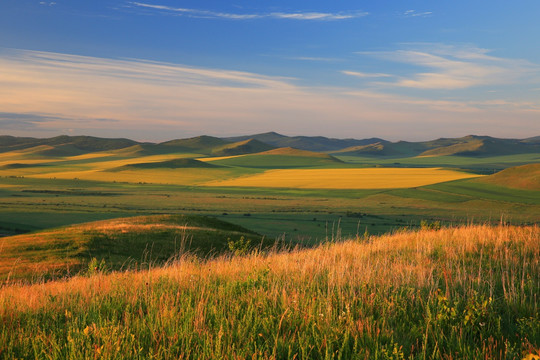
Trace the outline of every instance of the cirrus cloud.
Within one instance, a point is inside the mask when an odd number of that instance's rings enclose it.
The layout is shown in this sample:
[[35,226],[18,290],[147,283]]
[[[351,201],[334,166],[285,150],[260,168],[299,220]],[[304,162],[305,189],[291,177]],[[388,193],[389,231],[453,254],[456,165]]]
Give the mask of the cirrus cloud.
[[[490,128],[490,135],[523,137],[537,131],[540,106],[537,102],[524,101],[518,102],[503,98],[495,98],[488,101],[421,98],[354,88],[315,86],[299,86],[297,79],[230,70],[190,67],[177,64],[130,59],[110,59],[45,52],[0,49],[0,68],[7,70],[0,73],[0,126],[11,131],[13,135],[31,136],[63,132],[73,128],[74,133],[99,136],[129,137],[141,140],[160,140],[205,134],[223,136],[270,131],[276,131],[288,134],[319,135],[362,138],[376,136],[394,140],[406,138],[412,140],[428,139],[438,136],[461,136],[472,133],[484,133]],[[349,75],[363,77],[363,73]]]
[[330,21],[335,20],[343,20],[357,18],[367,16],[369,13],[362,11],[350,11],[334,13],[318,12],[278,12],[246,14],[221,12],[206,10],[188,8],[174,7],[163,5],[151,4],[139,2],[130,2],[129,4],[134,7],[162,12],[167,14],[182,15],[199,18],[212,18],[217,19],[240,20],[262,19],[266,18],[275,19],[308,20]]
[[[409,44],[410,49],[401,49],[390,51],[364,52],[358,52],[358,54],[371,56],[390,62],[401,63],[422,69],[412,75],[395,74],[396,80],[377,84],[387,86],[422,89],[438,89],[453,90],[484,86],[539,83],[540,79],[540,66],[524,60],[502,58],[490,55],[489,50],[471,46],[452,46],[437,44]],[[354,72],[349,71],[344,73],[357,76]],[[364,77],[371,77],[367,73]],[[376,73],[372,77],[378,77]]]

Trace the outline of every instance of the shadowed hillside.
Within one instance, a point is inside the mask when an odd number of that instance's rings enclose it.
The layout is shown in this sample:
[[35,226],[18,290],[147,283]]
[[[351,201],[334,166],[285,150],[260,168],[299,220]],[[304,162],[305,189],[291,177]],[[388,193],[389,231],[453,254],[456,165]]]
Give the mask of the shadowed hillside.
[[77,155],[85,153],[119,149],[131,146],[138,144],[138,142],[127,139],[111,139],[86,136],[71,136],[64,135],[46,139],[32,138],[23,138],[8,136],[0,136],[0,152],[5,152],[31,148],[44,145],[48,147],[43,150],[43,155],[56,156],[66,156]]
[[532,138],[523,140],[509,139],[499,139],[486,136],[477,136],[472,135],[461,138],[450,139],[444,138],[431,141],[421,142],[414,142],[400,141],[392,143],[384,141],[366,145],[349,147],[344,149],[329,152],[338,155],[369,156],[407,157],[412,156],[449,156],[453,155],[462,156],[494,156],[533,153],[540,153],[540,142]]
[[138,163],[126,165],[108,170],[111,171],[133,170],[140,169],[170,169],[193,168],[214,168],[219,167],[210,163],[199,161],[194,159],[184,158],[179,158],[181,159],[176,159],[164,161],[143,163]]
[[280,148],[258,153],[224,159],[218,159],[211,162],[214,164],[229,166],[260,168],[282,168],[305,167],[328,166],[344,164],[342,161],[328,154],[313,152],[305,150],[294,149],[295,148]]
[[346,147],[364,145],[383,141],[382,139],[374,138],[361,140],[353,139],[337,139],[320,136],[308,137],[310,136],[295,136],[291,137],[282,135],[274,132],[270,132],[266,133],[246,136],[223,138],[229,141],[241,141],[249,139],[255,139],[268,144],[278,147],[291,147],[299,149],[321,152],[326,151],[338,150]]
[[176,151],[183,151],[196,152],[206,154],[210,154],[214,148],[224,146],[230,143],[229,142],[215,137],[203,135],[191,138],[173,140],[161,143],[158,145],[170,147]]
[[136,156],[175,153],[187,153],[217,156],[231,156],[262,152],[277,147],[292,147],[297,149],[341,155],[354,156],[408,157],[421,156],[452,156],[481,157],[520,154],[540,153],[540,141],[538,136],[521,140],[517,139],[502,139],[485,136],[470,135],[460,138],[442,138],[430,141],[418,142],[403,141],[391,142],[377,138],[359,140],[355,139],[337,139],[320,136],[295,136],[291,137],[272,132],[260,134],[226,138],[219,138],[206,135],[163,142],[158,144],[142,143],[126,139],[106,139],[87,136],[60,136],[48,139],[22,138],[7,136],[0,136],[0,152],[23,151],[33,156],[65,157],[85,154],[93,152],[112,151],[120,156]]
[[241,141],[217,147],[212,150],[212,156],[230,156],[247,154],[263,152],[269,150],[273,149],[274,147],[260,141],[253,139],[249,139],[247,140]]
[[242,227],[209,217],[176,215],[153,215],[114,219],[74,225],[32,233],[0,238],[0,281],[37,277],[38,279],[63,276],[67,274],[75,274],[87,265],[94,256],[99,261],[103,260],[109,269],[129,268],[142,262],[156,264],[162,264],[174,256],[186,251],[202,256],[222,253],[228,249],[228,239],[237,240],[243,236],[252,241],[252,245],[257,246],[261,244],[260,236]]

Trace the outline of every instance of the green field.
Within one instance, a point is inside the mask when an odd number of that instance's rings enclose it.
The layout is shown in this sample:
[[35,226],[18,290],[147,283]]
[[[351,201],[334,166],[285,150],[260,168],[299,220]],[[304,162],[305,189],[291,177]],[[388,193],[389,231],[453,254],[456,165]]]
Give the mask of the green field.
[[[9,234],[95,220],[131,215],[156,214],[201,214],[214,216],[243,225],[264,235],[273,237],[285,234],[287,238],[319,240],[326,238],[330,228],[339,222],[343,232],[350,234],[361,232],[379,233],[403,226],[417,226],[422,219],[435,219],[445,222],[498,221],[503,217],[512,223],[530,223],[538,221],[540,198],[538,191],[514,188],[477,180],[461,180],[405,189],[327,189],[200,187],[197,183],[220,179],[228,179],[260,173],[265,169],[249,167],[255,155],[250,155],[247,163],[236,167],[230,165],[215,168],[193,167],[192,163],[166,160],[170,155],[153,156],[150,163],[146,157],[106,158],[88,155],[76,158],[40,158],[37,166],[0,169],[0,231]],[[516,164],[532,159],[527,155],[521,158],[511,157]],[[458,159],[450,167],[471,166]],[[438,165],[447,166],[450,160],[445,156]],[[435,163],[435,157],[419,159],[430,159],[429,167]],[[485,164],[501,160],[486,158]],[[80,178],[86,171],[90,180]],[[232,158],[238,162],[247,157]],[[11,164],[17,163],[11,154]],[[117,169],[114,171],[98,171],[104,169]],[[130,170],[117,170],[123,166]],[[128,164],[144,164],[139,167]],[[161,167],[163,163],[170,168]]]

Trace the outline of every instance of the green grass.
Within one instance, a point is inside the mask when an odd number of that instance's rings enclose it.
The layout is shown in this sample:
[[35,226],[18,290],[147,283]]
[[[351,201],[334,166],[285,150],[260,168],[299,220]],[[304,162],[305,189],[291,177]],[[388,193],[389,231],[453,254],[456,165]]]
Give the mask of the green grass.
[[[288,239],[307,238],[320,239],[325,237],[326,232],[321,231],[322,223],[317,223],[320,227],[309,221],[314,218],[327,219],[330,224],[338,221],[341,215],[342,231],[353,236],[356,232],[357,219],[347,219],[347,213],[363,213],[373,217],[374,221],[361,219],[361,227],[373,234],[389,231],[397,227],[418,225],[422,219],[436,219],[444,222],[497,221],[503,216],[515,224],[537,222],[540,205],[538,192],[487,185],[472,181],[459,181],[411,189],[387,190],[339,190],[215,188],[156,184],[120,183],[75,180],[20,178],[2,177],[0,181],[0,215],[3,226],[30,230],[47,228],[88,221],[133,215],[156,214],[196,214],[217,216],[227,221],[233,221],[268,237],[280,236],[285,232]],[[246,212],[252,216],[245,217]]]
[[220,160],[210,162],[217,165],[236,167],[245,167],[257,169],[297,168],[314,167],[342,167],[346,165],[337,160],[332,158],[286,155],[264,155],[248,155]]
[[144,263],[154,266],[162,264],[179,254],[187,252],[202,258],[221,254],[229,250],[229,241],[237,241],[242,237],[251,241],[251,246],[260,246],[264,248],[274,245],[274,241],[269,239],[263,240],[261,236],[240,226],[209,217],[176,215],[155,215],[114,219],[56,228],[0,239],[0,280],[38,280],[62,277],[68,274],[75,274],[86,266],[94,257],[98,263],[105,262],[108,268],[113,270],[128,269]]
[[530,354],[537,354],[540,346],[540,327],[537,296],[540,282],[538,228],[488,227],[483,226],[435,231],[422,231],[370,239],[366,242],[349,241],[338,244],[325,244],[315,249],[273,254],[260,254],[202,262],[186,258],[165,268],[138,272],[105,274],[98,271],[91,276],[31,286],[13,286],[0,288],[0,356],[5,358],[66,359],[177,359],[452,359],[521,359]]
[[532,190],[524,190],[489,184],[471,180],[464,180],[432,185],[425,187],[428,189],[443,191],[450,194],[455,194],[469,197],[469,199],[481,199],[505,202],[525,204],[540,204],[540,192]]
[[495,172],[509,167],[540,162],[540,154],[536,153],[524,154],[500,156],[478,157],[452,156],[437,156],[415,157],[391,157],[387,158],[381,157],[335,156],[346,163],[354,164],[393,166],[412,167],[416,166],[429,167],[438,166],[462,169],[475,171],[484,174],[491,174]]

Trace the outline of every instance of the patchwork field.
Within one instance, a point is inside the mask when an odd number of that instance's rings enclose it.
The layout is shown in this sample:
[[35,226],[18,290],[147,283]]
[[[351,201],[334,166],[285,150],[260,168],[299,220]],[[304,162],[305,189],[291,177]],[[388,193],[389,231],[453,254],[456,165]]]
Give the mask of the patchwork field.
[[226,180],[220,180],[208,182],[201,185],[208,186],[263,187],[312,189],[383,189],[410,188],[457,180],[479,177],[478,175],[436,168],[374,168],[352,169],[301,169],[287,170],[283,169],[266,171],[263,173]]
[[[260,144],[241,141],[234,146],[216,138],[200,137],[155,145],[128,143],[129,147],[103,150],[92,142],[92,150],[67,151],[74,146],[62,145],[58,149],[50,145],[0,152],[0,233],[7,235],[96,220],[133,215],[164,214],[204,214],[238,224],[271,238],[284,237],[291,241],[313,243],[336,235],[338,231],[350,236],[366,232],[377,234],[404,227],[418,227],[422,220],[446,223],[493,222],[503,219],[518,224],[536,222],[540,211],[540,198],[534,187],[538,182],[534,169],[503,172],[495,177],[481,175],[503,167],[539,161],[540,155],[535,153],[516,155],[485,157],[442,156],[398,158],[372,158],[356,156],[333,156],[323,153],[286,147],[236,155],[216,156],[225,150],[237,152],[251,144],[254,151],[264,149]],[[527,188],[511,185],[527,178]],[[104,147],[114,146],[115,142],[106,141]]]

